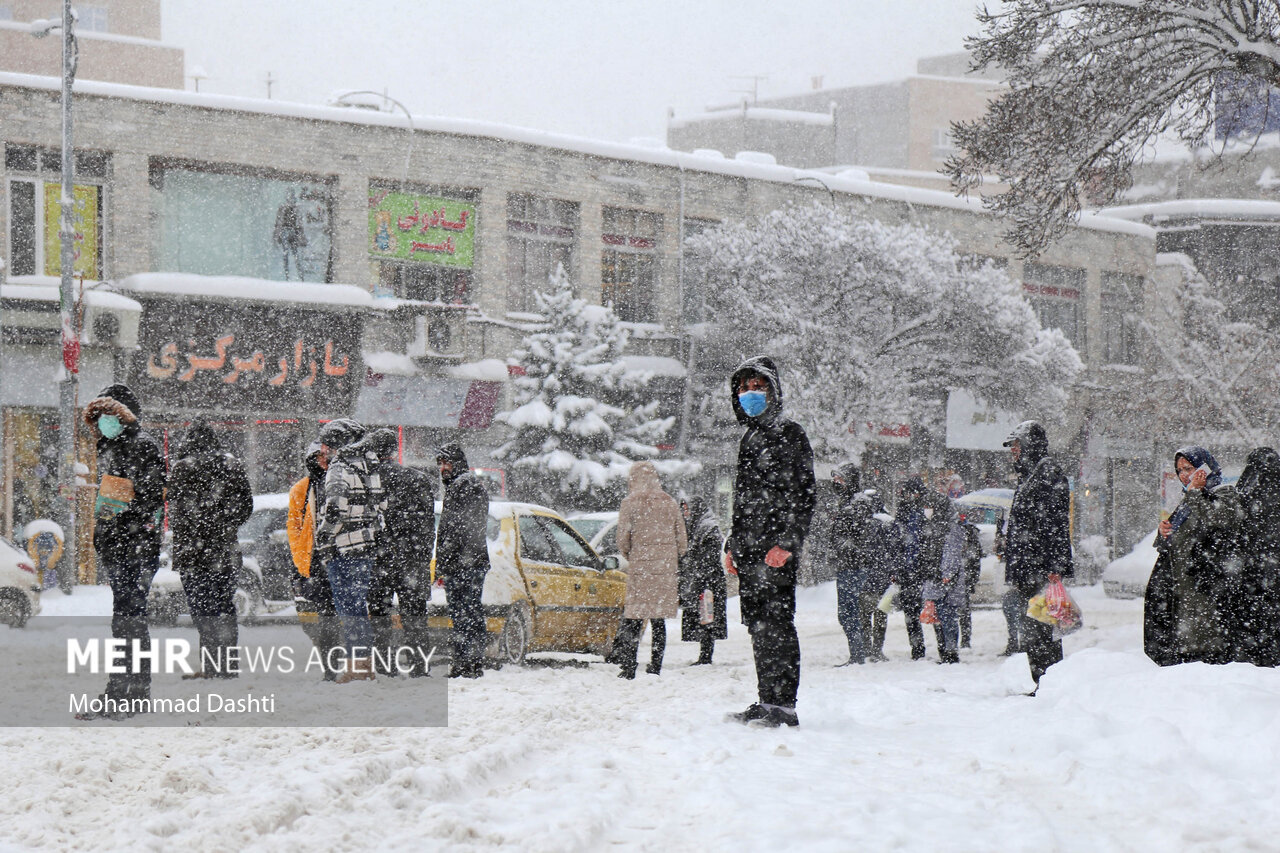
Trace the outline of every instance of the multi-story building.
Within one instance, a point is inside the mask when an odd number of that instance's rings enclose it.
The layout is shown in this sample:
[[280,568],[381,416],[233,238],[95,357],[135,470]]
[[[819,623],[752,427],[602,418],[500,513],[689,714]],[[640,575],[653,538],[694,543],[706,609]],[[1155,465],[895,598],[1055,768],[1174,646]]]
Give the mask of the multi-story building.
[[[613,306],[633,330],[632,349],[656,375],[653,394],[679,416],[688,362],[685,325],[696,319],[700,284],[683,239],[708,225],[774,210],[790,202],[825,201],[888,222],[915,222],[953,235],[966,253],[999,259],[1021,278],[1041,319],[1062,327],[1088,363],[1088,378],[1064,422],[1052,424],[1055,443],[1087,460],[1079,471],[1078,516],[1125,545],[1134,538],[1134,524],[1115,525],[1117,494],[1136,491],[1151,454],[1112,413],[1113,378],[1131,376],[1133,353],[1105,307],[1118,303],[1139,311],[1154,266],[1154,236],[1148,227],[1102,218],[1085,222],[1031,265],[1010,256],[996,222],[980,206],[940,192],[739,159],[597,142],[478,122],[288,103],[83,80],[75,85],[78,271],[85,277],[86,395],[109,379],[133,382],[142,392],[148,426],[173,437],[195,417],[209,418],[247,459],[257,491],[279,491],[297,474],[303,447],[319,419],[347,415],[400,430],[407,460],[428,463],[442,440],[463,440],[479,466],[504,435],[492,416],[510,397],[506,361],[535,317],[531,294],[562,264],[584,298]],[[2,303],[6,340],[22,341],[31,371],[3,388],[8,441],[5,516],[10,524],[47,504],[52,382],[56,372],[56,287],[59,114],[57,77],[0,72],[0,143],[4,148],[0,254],[11,261]],[[882,454],[905,464],[964,465],[970,470],[1004,468],[999,434],[979,428],[964,441],[916,438],[895,458],[899,428]],[[713,480],[726,469],[732,446],[716,444],[704,461]],[[983,423],[990,415],[971,406],[959,415]]]

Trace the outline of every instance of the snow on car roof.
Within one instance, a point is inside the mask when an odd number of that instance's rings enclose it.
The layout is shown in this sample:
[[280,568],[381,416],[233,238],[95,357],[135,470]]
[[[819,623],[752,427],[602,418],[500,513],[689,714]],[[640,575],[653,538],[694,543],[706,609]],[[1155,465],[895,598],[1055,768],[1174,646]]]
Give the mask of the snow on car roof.
[[253,507],[254,511],[270,509],[287,509],[289,496],[288,493],[272,493],[268,494],[253,495]]

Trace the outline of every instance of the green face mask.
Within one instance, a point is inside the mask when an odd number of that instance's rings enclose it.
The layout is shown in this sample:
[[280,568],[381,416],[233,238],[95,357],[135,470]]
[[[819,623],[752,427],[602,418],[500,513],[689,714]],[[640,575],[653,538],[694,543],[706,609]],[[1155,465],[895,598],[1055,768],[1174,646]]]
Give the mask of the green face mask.
[[113,439],[119,436],[123,431],[124,427],[119,418],[113,415],[103,415],[98,418],[97,425],[98,429],[103,436],[108,439]]

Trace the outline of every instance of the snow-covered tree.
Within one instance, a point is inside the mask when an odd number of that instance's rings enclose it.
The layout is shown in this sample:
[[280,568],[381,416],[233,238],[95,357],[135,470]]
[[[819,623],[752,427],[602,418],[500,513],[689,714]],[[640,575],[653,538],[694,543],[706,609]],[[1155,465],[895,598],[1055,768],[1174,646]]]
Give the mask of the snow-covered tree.
[[1060,330],[1043,330],[1016,282],[994,264],[961,257],[950,238],[913,225],[890,226],[822,205],[788,207],[738,224],[725,225],[690,240],[706,257],[717,284],[707,289],[710,326],[705,338],[706,359],[724,365],[758,352],[774,355],[782,362],[785,405],[808,429],[816,452],[832,457],[860,453],[866,438],[855,429],[866,423],[908,422],[937,432],[942,426],[948,389],[965,388],[991,403],[1049,418],[1062,409],[1067,387],[1083,364]]
[[624,359],[629,335],[611,308],[592,305],[574,295],[571,281],[561,266],[550,277],[548,291],[534,294],[538,313],[545,319],[513,353],[513,363],[518,366],[514,407],[495,416],[514,430],[510,439],[493,454],[509,464],[517,493],[561,507],[587,508],[616,506],[624,491],[632,462],[651,459],[663,474],[677,476],[696,473],[697,466],[684,460],[659,459],[659,447],[675,423],[673,418],[658,415],[659,401],[643,399],[652,374],[627,368]]
[[1206,280],[1188,260],[1183,270],[1183,282],[1172,301],[1159,303],[1166,316],[1161,324],[1145,320],[1141,325],[1151,345],[1150,377],[1140,385],[1135,406],[1161,410],[1169,433],[1185,435],[1200,430],[1230,430],[1248,445],[1269,444],[1280,427],[1280,334],[1255,321],[1232,319],[1220,288]]
[[1030,255],[1061,235],[1081,210],[1082,198],[1099,205],[1113,204],[1131,184],[1131,169],[1145,148],[1164,133],[1175,134],[1192,145],[1203,145],[1213,125],[1247,127],[1246,115],[1266,103],[1270,87],[1280,86],[1280,4],[1274,0],[1006,0],[997,12],[979,11],[983,34],[968,41],[976,68],[997,67],[1006,72],[1009,90],[994,100],[983,118],[954,124],[952,134],[962,152],[944,167],[958,190],[967,192],[992,175],[1009,187],[983,201],[1012,221],[1009,240]]

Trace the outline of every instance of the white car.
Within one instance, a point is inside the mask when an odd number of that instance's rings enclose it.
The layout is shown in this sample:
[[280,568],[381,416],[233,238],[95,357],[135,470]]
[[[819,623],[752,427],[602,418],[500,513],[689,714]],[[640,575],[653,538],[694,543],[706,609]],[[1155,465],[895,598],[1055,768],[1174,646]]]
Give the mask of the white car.
[[33,562],[27,553],[8,540],[0,537],[0,623],[15,628],[23,627],[30,618],[40,612],[41,608],[38,576]]

